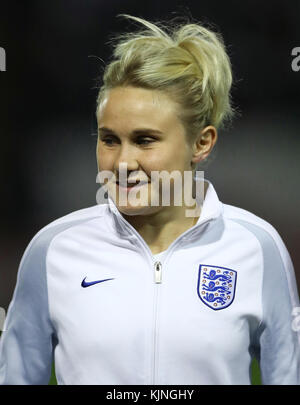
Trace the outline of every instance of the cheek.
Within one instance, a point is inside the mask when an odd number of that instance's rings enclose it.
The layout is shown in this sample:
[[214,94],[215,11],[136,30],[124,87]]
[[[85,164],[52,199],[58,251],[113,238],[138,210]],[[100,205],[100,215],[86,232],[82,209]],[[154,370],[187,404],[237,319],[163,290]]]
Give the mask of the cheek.
[[149,168],[149,170],[153,170],[160,171],[165,170],[169,171],[178,170],[183,170],[186,166],[188,158],[185,147],[183,146],[179,148],[172,148],[172,146],[165,150],[157,151],[147,157],[144,162],[145,168]]
[[161,170],[162,163],[162,159],[159,153],[155,153],[157,154],[151,154],[145,155],[145,156],[141,162],[143,168],[146,172],[155,171]]
[[99,170],[112,170],[113,164],[113,155],[110,153],[106,153],[101,147],[97,145],[96,151],[96,155],[98,164]]
[[162,153],[160,153],[157,151],[150,154],[150,153],[145,154],[145,156],[140,161],[141,167],[142,165],[142,170],[149,176],[151,176],[151,172],[160,172],[164,170],[168,171],[172,169],[172,165],[171,167],[172,162],[170,158]]

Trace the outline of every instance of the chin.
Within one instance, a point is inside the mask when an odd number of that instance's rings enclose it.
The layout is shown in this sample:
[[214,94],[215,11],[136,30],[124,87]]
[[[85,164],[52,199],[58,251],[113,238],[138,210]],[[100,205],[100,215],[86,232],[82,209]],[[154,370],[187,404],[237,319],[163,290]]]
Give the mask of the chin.
[[128,205],[126,206],[117,206],[118,210],[123,214],[128,216],[145,215],[149,214],[152,212],[151,207],[147,206],[132,206]]

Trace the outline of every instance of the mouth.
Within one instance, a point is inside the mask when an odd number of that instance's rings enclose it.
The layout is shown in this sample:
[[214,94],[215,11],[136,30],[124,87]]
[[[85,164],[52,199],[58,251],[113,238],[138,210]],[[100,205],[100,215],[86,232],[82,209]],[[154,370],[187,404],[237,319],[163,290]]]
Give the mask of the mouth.
[[144,185],[150,183],[147,181],[141,181],[137,180],[136,182],[132,182],[128,183],[127,182],[123,183],[121,183],[118,181],[116,181],[117,186],[120,188],[128,190],[133,189],[135,187],[142,187]]

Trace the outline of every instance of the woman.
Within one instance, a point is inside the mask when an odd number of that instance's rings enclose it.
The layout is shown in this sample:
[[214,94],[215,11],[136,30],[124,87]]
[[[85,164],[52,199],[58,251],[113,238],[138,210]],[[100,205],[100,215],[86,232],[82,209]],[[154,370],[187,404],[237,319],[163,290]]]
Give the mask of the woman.
[[[0,380],[2,384],[48,384],[53,358],[58,384],[173,384],[250,384],[250,366],[253,356],[259,360],[263,384],[299,384],[299,334],[292,329],[292,310],[299,305],[294,270],[288,251],[276,230],[268,222],[245,210],[221,203],[212,184],[196,174],[197,165],[209,156],[217,140],[217,131],[234,113],[230,101],[231,67],[221,36],[197,24],[169,25],[170,33],[142,19],[124,15],[146,26],[144,30],[119,37],[114,50],[114,58],[105,70],[97,104],[96,112],[99,134],[97,148],[97,158],[102,190],[108,193],[108,201],[74,212],[51,223],[35,235],[25,252],[20,265],[16,288],[8,312],[0,350]],[[183,179],[183,188],[175,189],[179,179]],[[154,177],[155,172],[164,173],[165,177]],[[187,179],[190,172],[193,182]]]

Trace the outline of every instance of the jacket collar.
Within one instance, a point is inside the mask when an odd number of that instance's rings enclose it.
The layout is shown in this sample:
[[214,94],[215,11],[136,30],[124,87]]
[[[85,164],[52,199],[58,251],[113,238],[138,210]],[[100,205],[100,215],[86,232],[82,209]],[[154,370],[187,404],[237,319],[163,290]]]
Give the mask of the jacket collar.
[[[207,190],[204,194],[204,200],[196,199],[199,206],[201,206],[201,212],[197,222],[193,228],[197,232],[200,225],[204,223],[209,222],[219,217],[222,213],[222,209],[223,209],[221,201],[220,201],[212,183],[207,179],[203,178],[197,179],[197,176],[194,181],[204,181],[204,191]],[[113,216],[115,224],[118,229],[120,233],[124,234],[127,238],[130,237],[130,227],[126,226],[126,222],[129,226],[130,225],[122,215],[115,204],[113,200],[108,196],[108,212]],[[195,234],[195,232],[191,232],[191,236]]]

